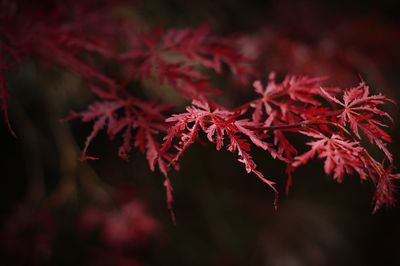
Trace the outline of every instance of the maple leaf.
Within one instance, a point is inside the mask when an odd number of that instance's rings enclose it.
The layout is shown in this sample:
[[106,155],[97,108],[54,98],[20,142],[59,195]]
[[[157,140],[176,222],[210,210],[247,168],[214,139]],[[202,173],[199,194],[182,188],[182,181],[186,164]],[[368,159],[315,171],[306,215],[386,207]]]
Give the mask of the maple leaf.
[[[171,167],[177,168],[179,160],[186,150],[204,134],[209,142],[213,143],[218,151],[224,148],[238,156],[247,173],[253,173],[274,190],[277,199],[278,194],[272,181],[266,178],[257,168],[251,153],[254,146],[263,149],[273,157],[286,163],[288,176],[286,192],[292,183],[291,175],[294,169],[317,156],[324,161],[324,171],[340,183],[346,174],[357,173],[362,180],[370,178],[376,187],[374,199],[374,212],[384,205],[391,206],[394,202],[394,182],[400,175],[392,173],[393,157],[386,145],[392,140],[385,130],[387,120],[392,118],[380,108],[391,100],[382,95],[370,95],[368,86],[363,82],[356,87],[345,90],[342,101],[335,96],[339,89],[333,88],[320,89],[325,78],[287,75],[281,82],[277,81],[274,73],[270,74],[268,84],[264,87],[259,80],[252,84],[259,97],[233,110],[226,109],[209,100],[208,96],[220,92],[210,85],[207,68],[221,75],[225,64],[238,79],[245,80],[252,72],[248,65],[250,61],[241,55],[235,48],[235,38],[212,37],[206,25],[195,28],[172,29],[164,30],[158,27],[143,32],[123,18],[118,19],[103,12],[115,4],[102,2],[99,6],[84,2],[70,3],[68,8],[58,2],[50,3],[47,10],[30,9],[34,6],[5,0],[0,2],[0,98],[4,119],[11,131],[7,107],[9,96],[6,86],[5,71],[9,69],[9,61],[18,63],[33,56],[72,71],[96,86],[88,86],[99,99],[80,112],[72,112],[68,119],[77,119],[93,123],[92,132],[88,135],[83,148],[82,159],[98,159],[87,154],[90,145],[103,129],[111,139],[120,136],[123,140],[117,151],[121,158],[127,160],[132,149],[137,149],[144,154],[152,171],[158,167],[165,177],[164,186],[166,190],[167,206],[175,223],[172,207],[172,187],[168,173]],[[153,79],[174,89],[184,98],[193,101],[183,113],[173,115],[166,119],[163,113],[169,108],[165,105],[141,100],[129,94],[125,86],[134,79],[144,83],[146,79]],[[361,144],[363,134],[373,144],[382,150],[390,163],[390,168],[375,160]],[[310,150],[300,155],[287,136],[293,133],[312,138],[308,143]],[[129,68],[129,74],[122,74],[122,82],[107,75],[102,67],[111,62]],[[159,140],[164,136],[162,145]]]
[[[254,108],[252,109],[252,119],[257,122],[264,123],[264,127],[270,127],[294,124],[311,119],[326,111],[322,106],[320,85],[327,78],[323,77],[312,78],[305,76],[286,75],[282,82],[277,82],[275,73],[271,72],[269,76],[268,84],[264,88],[260,80],[254,81],[253,86],[255,90],[261,97],[251,101],[249,107]],[[291,185],[293,168],[291,164],[297,152],[296,148],[291,144],[282,130],[273,130],[274,144],[278,152],[273,157],[277,157],[286,163],[288,177],[286,187],[286,195]],[[338,89],[330,88],[329,91],[335,91]],[[289,127],[286,131],[293,131]]]
[[338,104],[341,108],[337,116],[342,124],[343,125],[349,124],[352,130],[359,140],[361,139],[360,130],[364,133],[367,138],[372,144],[376,144],[384,153],[391,163],[393,160],[392,155],[387,148],[387,143],[391,142],[391,138],[389,134],[381,128],[389,126],[383,122],[383,118],[387,118],[392,121],[392,119],[388,113],[378,108],[382,105],[393,101],[380,94],[376,95],[370,95],[368,85],[363,82],[361,82],[358,86],[344,91],[343,97],[343,101],[338,100],[337,98],[331,95],[323,89],[321,90],[325,97],[332,102]]
[[[182,96],[187,99],[198,99],[202,97],[206,94],[212,94],[216,91],[209,89],[209,83],[205,75],[194,68],[194,64],[189,64],[181,60],[177,62],[170,60],[168,62],[168,57],[163,55],[164,51],[157,49],[158,40],[155,38],[150,38],[145,34],[138,40],[142,39],[143,45],[136,49],[120,56],[120,61],[130,63],[133,67],[135,74],[134,76],[138,76],[142,80],[153,77],[161,84],[169,84]],[[130,77],[124,82],[126,83],[130,81],[131,77]],[[160,33],[157,30],[157,37]]]
[[[281,83],[277,83],[276,80],[275,73],[271,73],[269,76],[269,81],[264,89],[260,80],[254,81],[253,86],[256,92],[262,96],[262,97],[251,102],[250,106],[254,108],[253,116],[253,120],[259,122],[264,120],[265,115],[270,116],[275,111],[275,115],[274,120],[292,123],[294,122],[298,122],[304,113],[305,112],[298,112],[306,109],[302,108],[306,105],[315,106],[320,106],[322,103],[317,97],[322,95],[320,90],[321,84],[326,78],[322,77],[314,78],[310,78],[306,76],[295,76],[287,75]],[[336,91],[333,88],[329,91]]]
[[190,60],[192,60],[201,64],[207,68],[211,68],[218,73],[222,73],[222,64],[225,63],[230,68],[234,75],[241,76],[246,75],[251,71],[248,67],[249,59],[247,59],[231,45],[236,41],[231,38],[215,38],[210,36],[209,28],[205,23],[196,29],[187,28],[183,29],[171,29],[165,33],[163,41],[163,49],[173,50],[182,54]]
[[[270,127],[294,124],[304,121],[311,120],[324,113],[326,109],[322,107],[321,94],[320,88],[321,84],[326,78],[322,77],[312,78],[305,76],[297,76],[287,75],[280,84],[276,80],[275,73],[270,73],[268,83],[264,89],[260,80],[256,80],[253,84],[255,90],[261,97],[250,102],[250,107],[253,107],[252,116],[253,121],[264,123],[265,127]],[[293,161],[293,157],[297,154],[297,150],[290,143],[282,131],[277,130],[273,132],[274,138],[274,143],[278,150],[277,156],[282,160],[287,162],[288,166]],[[338,90],[334,88],[329,88],[330,93]],[[290,131],[292,129],[288,128],[286,130]]]
[[[247,173],[253,173],[261,180],[274,190],[275,194],[275,206],[278,197],[278,193],[274,186],[274,182],[264,177],[262,173],[258,171],[250,153],[251,147],[248,139],[255,145],[274,154],[275,152],[268,143],[263,141],[264,136],[257,133],[253,128],[260,125],[247,119],[236,119],[241,113],[232,112],[220,107],[212,110],[207,101],[193,101],[191,106],[187,107],[185,113],[176,114],[167,119],[166,121],[173,124],[168,130],[161,149],[161,155],[172,148],[176,150],[176,154],[171,161],[172,166],[176,163],[187,149],[197,140],[200,132],[206,134],[208,140],[216,145],[216,149],[219,150],[223,147],[226,146],[227,150],[233,153],[237,153],[239,157],[238,161],[244,164]],[[173,146],[173,140],[179,138],[178,144]],[[224,140],[226,136],[230,142],[225,145]]]
[[235,75],[246,75],[250,71],[245,68],[246,59],[230,46],[226,40],[222,38],[217,39],[209,36],[208,27],[202,26],[197,29],[186,28],[184,29],[172,29],[164,31],[159,28],[155,28],[147,32],[138,33],[132,38],[130,50],[119,57],[121,61],[131,63],[138,76],[142,80],[153,76],[161,83],[166,83],[170,85],[180,93],[184,97],[191,100],[205,100],[204,95],[219,93],[219,90],[210,87],[207,76],[202,73],[200,66],[207,68],[211,68],[221,75],[221,67],[223,63],[227,64]]
[[[161,113],[171,108],[169,105],[165,105],[145,102],[133,97],[125,95],[121,97],[112,91],[108,92],[95,86],[91,86],[92,92],[104,101],[90,104],[87,110],[78,113],[74,112],[65,120],[75,119],[79,118],[84,122],[90,122],[94,121],[92,131],[86,140],[82,155],[82,160],[95,160],[99,158],[87,155],[88,147],[101,130],[106,128],[109,138],[112,139],[118,134],[122,134],[123,142],[119,147],[118,154],[122,159],[127,160],[129,152],[135,147],[145,154],[150,168],[154,172],[156,164],[165,177],[164,185],[166,192],[167,205],[171,215],[174,225],[176,221],[175,215],[172,206],[173,201],[172,192],[172,188],[168,174],[169,169],[168,164],[172,159],[172,155],[168,153],[164,153],[160,154],[160,145],[157,138],[158,133],[166,131],[165,118]],[[177,164],[174,168],[178,169]]]
[[367,175],[364,169],[366,165],[362,157],[363,157],[362,152],[364,151],[359,142],[347,140],[337,134],[333,134],[329,137],[317,131],[313,130],[314,131],[301,131],[301,133],[314,139],[306,144],[312,147],[310,150],[294,158],[295,159],[292,164],[295,168],[306,163],[314,157],[317,156],[322,159],[324,159],[324,170],[327,175],[333,174],[334,179],[339,182],[342,182],[344,174],[351,174],[355,171],[363,181],[367,179]]
[[375,185],[376,189],[373,201],[374,206],[373,213],[377,212],[384,204],[388,207],[393,206],[395,201],[393,196],[395,189],[394,181],[400,179],[400,174],[392,173],[394,167],[385,168],[383,164],[376,161],[358,141],[347,140],[339,135],[333,134],[329,137],[315,130],[309,131],[301,131],[301,133],[314,139],[314,140],[307,143],[312,149],[296,157],[292,165],[295,168],[306,163],[316,156],[324,160],[324,170],[327,175],[333,174],[334,179],[339,182],[342,182],[344,174],[351,174],[356,171],[361,180],[371,179]]
[[[74,112],[66,119],[69,120],[79,118],[84,122],[90,122],[94,121],[92,131],[86,140],[83,152],[82,159],[98,159],[95,157],[87,155],[88,147],[101,130],[106,129],[109,138],[112,139],[118,134],[122,133],[123,141],[119,149],[119,156],[124,159],[128,159],[128,154],[133,147],[137,147],[142,153],[146,152],[146,156],[150,167],[153,171],[156,162],[159,146],[155,136],[161,131],[165,131],[164,116],[160,113],[170,108],[170,106],[144,102],[136,98],[129,96],[120,97],[115,94],[106,92],[93,85],[91,90],[99,97],[106,100],[93,103],[89,106],[87,110],[80,112]],[[136,130],[136,135],[132,132]]]
[[393,206],[395,202],[393,194],[396,189],[394,182],[396,180],[400,180],[400,175],[399,173],[395,174],[392,173],[392,167],[389,167],[379,179],[376,185],[376,191],[374,195],[373,202],[374,206],[373,211],[373,213],[376,213],[384,204],[388,207],[392,207]]

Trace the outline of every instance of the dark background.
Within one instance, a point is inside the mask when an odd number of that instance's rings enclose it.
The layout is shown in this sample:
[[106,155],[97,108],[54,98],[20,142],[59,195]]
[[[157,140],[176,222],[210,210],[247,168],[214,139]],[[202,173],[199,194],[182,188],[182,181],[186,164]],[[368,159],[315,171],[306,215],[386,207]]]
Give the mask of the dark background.
[[[311,265],[399,265],[400,211],[398,206],[372,214],[373,185],[368,182],[361,183],[356,177],[348,176],[342,184],[338,184],[323,173],[322,163],[318,160],[298,170],[294,176],[294,184],[288,196],[284,196],[285,177],[284,166],[259,152],[253,156],[260,169],[266,176],[276,180],[281,196],[278,210],[274,211],[272,206],[273,194],[256,177],[246,174],[234,155],[224,151],[219,152],[211,145],[197,143],[182,157],[182,170],[172,174],[177,225],[173,227],[166,207],[161,174],[150,172],[144,157],[137,151],[133,152],[129,162],[121,161],[116,154],[116,143],[110,142],[104,133],[95,140],[92,151],[102,158],[94,162],[79,162],[77,156],[92,125],[78,122],[64,123],[59,122],[71,109],[78,110],[92,99],[90,94],[82,91],[81,84],[74,76],[59,69],[41,65],[32,60],[20,67],[9,76],[13,99],[10,105],[11,117],[19,138],[13,138],[3,124],[0,129],[0,195],[3,225],[15,225],[16,235],[23,243],[4,237],[9,227],[3,226],[2,248],[19,250],[17,254],[1,253],[9,265],[136,265],[105,261],[95,262],[92,257],[100,257],[111,250],[96,237],[82,235],[77,226],[82,215],[89,206],[102,206],[108,195],[138,200],[147,206],[147,213],[158,222],[158,230],[139,245],[118,250],[112,249],[116,256],[132,257],[143,265],[280,265],[284,266]],[[241,34],[257,37],[262,48],[258,62],[266,72],[277,70],[281,75],[290,72],[312,75],[328,74],[334,84],[357,84],[360,75],[367,80],[375,93],[381,92],[400,102],[400,68],[400,10],[397,1],[185,1],[163,1],[150,0],[137,2],[137,16],[150,25],[161,25],[165,27],[185,27],[208,23],[216,35]],[[292,64],[293,52],[268,45],[272,36],[279,36],[305,48],[309,55],[309,64]],[[395,119],[393,127],[389,129],[393,138],[392,149],[397,167],[399,160],[399,133],[398,106],[390,106],[389,110]],[[314,61],[314,55],[326,39],[335,44],[333,54]],[[40,244],[45,246],[44,259],[23,260]],[[239,103],[247,92],[240,91],[232,101]],[[352,54],[364,60],[353,60]],[[334,73],[319,73],[330,70]],[[44,240],[36,235],[45,235]]]

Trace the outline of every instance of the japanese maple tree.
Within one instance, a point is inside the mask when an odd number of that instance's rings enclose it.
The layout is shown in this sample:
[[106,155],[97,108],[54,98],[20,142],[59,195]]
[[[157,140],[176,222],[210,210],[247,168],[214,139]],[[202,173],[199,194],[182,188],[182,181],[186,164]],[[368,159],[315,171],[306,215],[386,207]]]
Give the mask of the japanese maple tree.
[[[100,131],[105,130],[110,139],[121,138],[117,155],[126,161],[131,151],[137,149],[144,154],[152,171],[157,169],[164,175],[168,206],[172,214],[172,185],[170,180],[171,168],[179,169],[179,161],[187,149],[201,138],[215,145],[216,150],[224,149],[236,154],[248,174],[253,174],[269,187],[275,195],[274,205],[277,206],[279,190],[274,186],[279,180],[265,175],[258,169],[252,155],[253,149],[262,149],[274,159],[284,162],[287,170],[286,193],[290,188],[294,171],[316,157],[324,161],[324,172],[340,182],[348,175],[356,175],[362,180],[370,180],[376,187],[374,198],[374,212],[385,205],[390,206],[394,204],[395,180],[400,179],[400,175],[394,172],[393,157],[388,147],[391,139],[386,130],[392,121],[391,117],[383,108],[392,101],[383,95],[371,93],[368,85],[363,81],[353,88],[328,87],[323,84],[328,78],[288,75],[279,80],[274,73],[263,73],[266,78],[258,77],[251,60],[242,55],[237,38],[213,36],[206,24],[196,28],[164,29],[160,27],[144,28],[130,18],[107,12],[107,8],[114,8],[116,4],[105,1],[98,5],[90,1],[77,2],[69,1],[69,8],[65,8],[62,1],[48,1],[48,8],[40,10],[19,1],[1,0],[0,6],[0,98],[4,120],[12,133],[13,127],[8,114],[9,95],[6,74],[17,64],[31,58],[59,66],[77,74],[86,80],[87,87],[97,99],[84,110],[71,112],[64,120],[80,119],[83,123],[92,123],[92,130],[83,146],[81,160],[99,159],[89,151]],[[220,104],[225,88],[215,88],[211,76],[221,76],[235,81],[254,93],[254,99],[233,108]],[[163,98],[153,96],[165,89],[180,96],[187,105],[185,111],[180,111]],[[302,152],[292,141],[292,135],[297,135],[310,149]],[[106,66],[113,66],[116,71],[109,71]],[[381,151],[379,158],[375,151],[374,147]],[[27,24],[31,28],[27,34]]]

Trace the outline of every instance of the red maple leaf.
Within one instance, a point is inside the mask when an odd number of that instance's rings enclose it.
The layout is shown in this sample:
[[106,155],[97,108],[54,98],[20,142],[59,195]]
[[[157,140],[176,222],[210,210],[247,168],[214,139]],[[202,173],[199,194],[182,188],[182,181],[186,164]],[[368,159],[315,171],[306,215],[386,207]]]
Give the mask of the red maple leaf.
[[[186,112],[173,115],[165,121],[173,124],[169,129],[161,150],[161,155],[166,152],[172,149],[176,149],[176,154],[171,161],[172,165],[176,163],[180,158],[185,150],[197,140],[200,132],[206,134],[208,140],[216,145],[216,149],[219,150],[225,146],[229,152],[236,153],[239,157],[239,162],[243,163],[247,173],[253,173],[266,184],[274,190],[275,194],[275,204],[276,204],[278,193],[274,186],[274,182],[264,177],[263,174],[256,169],[256,165],[250,154],[251,150],[251,143],[275,155],[275,152],[268,143],[264,142],[264,136],[256,132],[259,130],[252,130],[259,124],[246,119],[238,119],[239,113],[229,111],[220,107],[216,108],[212,110],[209,104],[205,101],[193,101],[192,105],[186,108]],[[176,138],[179,140],[177,144],[173,146],[173,142]],[[223,142],[226,136],[228,143]]]
[[324,170],[327,175],[333,174],[334,179],[339,182],[342,182],[344,174],[351,174],[355,172],[359,175],[362,180],[367,179],[367,175],[364,169],[365,167],[364,161],[361,159],[362,155],[363,149],[358,142],[346,140],[339,135],[333,134],[329,137],[317,131],[313,130],[314,131],[301,131],[301,133],[314,139],[306,144],[312,147],[310,150],[303,154],[295,157],[295,159],[292,165],[295,167],[308,163],[309,160],[316,156],[319,158],[324,159]]
[[[275,74],[271,74],[265,88],[259,80],[252,84],[259,97],[233,110],[229,110],[210,101],[209,96],[218,92],[211,84],[206,70],[210,69],[220,75],[225,64],[237,78],[245,80],[252,72],[248,65],[249,61],[235,49],[235,39],[211,36],[207,27],[162,30],[158,27],[143,32],[127,20],[110,16],[104,7],[113,7],[114,3],[94,5],[86,1],[71,3],[68,9],[59,2],[45,1],[50,7],[44,11],[20,1],[0,1],[0,102],[6,122],[11,131],[7,107],[8,94],[5,72],[10,70],[12,64],[35,56],[36,60],[49,62],[76,73],[89,82],[91,90],[100,99],[87,107],[84,111],[71,113],[69,120],[78,118],[85,122],[93,122],[93,127],[83,147],[82,159],[98,159],[88,155],[88,149],[100,131],[105,130],[111,139],[121,135],[122,141],[118,151],[120,158],[127,159],[132,149],[136,148],[145,154],[151,171],[157,167],[164,175],[168,206],[174,219],[172,208],[172,188],[168,173],[171,166],[177,167],[182,154],[204,134],[210,143],[215,144],[217,150],[224,148],[236,154],[248,173],[253,173],[274,190],[277,199],[278,194],[272,181],[259,172],[251,154],[253,146],[263,149],[273,157],[286,163],[288,176],[286,191],[291,186],[293,170],[316,156],[324,160],[324,170],[340,183],[346,174],[357,173],[362,180],[369,178],[377,188],[374,198],[375,211],[385,204],[389,206],[393,204],[394,180],[399,179],[399,174],[393,174],[393,157],[386,145],[392,140],[384,129],[390,116],[380,108],[391,100],[382,95],[370,95],[368,86],[363,82],[356,87],[344,91],[342,101],[337,98],[338,88],[320,89],[325,78],[287,75],[280,83],[276,79]],[[173,88],[184,98],[193,101],[184,112],[165,119],[164,114],[169,106],[139,99],[127,91],[127,84],[133,80],[146,84],[149,78]],[[362,145],[363,134],[374,145],[381,149],[390,163],[388,167],[374,159]],[[300,155],[290,139],[289,134],[301,135],[311,139],[308,144],[312,149]],[[111,62],[129,70],[129,74],[108,75],[103,66]]]
[[[74,112],[66,119],[69,120],[79,118],[84,122],[90,122],[95,121],[91,132],[86,141],[83,151],[82,159],[98,159],[95,157],[87,155],[88,147],[101,130],[106,129],[108,136],[112,139],[120,133],[123,137],[123,142],[119,149],[119,156],[124,159],[128,159],[128,154],[131,150],[133,146],[137,147],[141,152],[145,152],[151,169],[154,170],[154,165],[156,161],[158,150],[157,135],[161,132],[166,131],[166,125],[164,122],[165,118],[161,113],[171,108],[169,106],[156,103],[149,103],[128,95],[120,96],[112,92],[109,93],[92,85],[92,91],[103,100],[96,102],[89,106],[87,110],[80,112]],[[136,130],[136,134],[132,133]]]
[[131,64],[136,76],[143,80],[150,77],[156,78],[159,82],[169,84],[175,89],[184,97],[191,100],[195,99],[199,100],[204,99],[204,95],[218,93],[219,91],[210,87],[208,79],[199,66],[212,69],[221,74],[222,64],[226,63],[235,75],[247,76],[250,71],[246,66],[247,60],[239,53],[223,38],[214,38],[210,36],[207,26],[203,25],[197,29],[184,28],[186,29],[172,29],[164,31],[159,28],[153,29],[147,32],[140,33],[136,33],[131,40],[131,50],[121,55],[119,60]]
[[396,187],[393,181],[400,180],[400,175],[399,173],[395,174],[392,173],[392,167],[389,167],[388,169],[383,172],[384,173],[378,180],[376,184],[376,191],[373,198],[373,202],[374,206],[373,213],[377,212],[380,208],[384,205],[391,207],[393,206],[395,202],[394,195],[393,195],[396,189]]
[[376,95],[370,95],[368,85],[362,82],[356,87],[345,90],[343,97],[343,101],[340,101],[329,93],[322,89],[321,90],[324,95],[331,101],[339,105],[341,109],[338,112],[337,118],[338,117],[343,126],[350,125],[352,132],[356,135],[358,139],[361,139],[360,130],[364,133],[367,138],[372,144],[376,144],[384,153],[391,163],[393,159],[392,155],[387,148],[386,144],[392,141],[390,135],[381,127],[388,127],[388,125],[384,123],[384,118],[392,119],[388,113],[380,109],[382,105],[392,101],[385,96],[380,94]]

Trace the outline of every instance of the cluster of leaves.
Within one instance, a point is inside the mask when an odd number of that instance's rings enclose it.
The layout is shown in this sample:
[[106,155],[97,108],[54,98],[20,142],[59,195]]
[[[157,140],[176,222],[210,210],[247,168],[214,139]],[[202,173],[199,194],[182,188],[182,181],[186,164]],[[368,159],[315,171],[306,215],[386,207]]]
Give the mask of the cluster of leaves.
[[[172,202],[170,181],[167,176],[168,164],[172,157],[167,154],[159,155],[159,144],[157,136],[166,131],[167,126],[163,112],[171,108],[168,105],[145,101],[133,96],[126,88],[132,80],[139,80],[143,82],[154,79],[160,86],[166,83],[186,99],[206,100],[207,95],[220,93],[216,88],[210,88],[209,79],[204,70],[209,68],[219,74],[223,74],[223,65],[227,65],[238,78],[244,81],[250,71],[247,60],[235,49],[231,39],[211,37],[207,25],[194,29],[189,28],[164,30],[157,27],[145,31],[138,27],[128,19],[117,17],[110,17],[109,7],[115,5],[107,1],[101,4],[85,1],[78,3],[71,1],[67,5],[62,1],[52,1],[46,2],[47,9],[36,8],[22,1],[1,0],[0,5],[0,34],[1,38],[0,49],[0,98],[5,119],[12,133],[12,128],[8,118],[7,99],[9,95],[7,89],[6,74],[14,63],[21,63],[34,56],[43,61],[60,66],[79,75],[89,83],[89,88],[99,100],[89,106],[87,110],[78,113],[74,112],[65,120],[80,118],[84,122],[94,122],[92,133],[87,138],[81,159],[97,159],[87,154],[88,147],[92,141],[104,127],[111,139],[121,134],[124,140],[119,149],[119,156],[124,159],[128,159],[128,154],[134,146],[144,153],[153,171],[156,165],[167,178],[165,184],[167,191],[168,202]],[[110,77],[102,65],[116,63],[123,69],[128,69],[127,74],[120,77]],[[29,34],[25,31],[28,24],[30,29]]]
[[[79,119],[85,122],[93,122],[93,128],[86,141],[82,156],[84,160],[98,158],[87,154],[89,146],[101,130],[105,130],[111,139],[121,134],[122,140],[118,154],[125,160],[134,147],[146,155],[151,171],[157,167],[164,174],[168,206],[172,213],[172,188],[168,173],[171,168],[179,169],[178,161],[186,150],[203,134],[219,150],[223,148],[237,154],[247,173],[253,173],[275,192],[275,205],[279,195],[273,181],[259,172],[251,155],[251,148],[260,148],[287,165],[287,192],[291,184],[293,171],[316,156],[324,160],[324,171],[340,183],[345,174],[357,173],[362,180],[371,179],[377,188],[374,199],[375,211],[383,205],[393,205],[394,180],[400,178],[400,174],[392,174],[393,158],[386,145],[392,140],[385,130],[390,116],[379,108],[391,100],[382,95],[370,95],[368,87],[363,81],[356,87],[345,90],[342,96],[340,88],[321,88],[325,78],[312,78],[304,76],[286,76],[282,82],[277,81],[274,74],[270,74],[268,84],[264,87],[258,79],[252,84],[258,97],[234,109],[228,109],[212,100],[209,96],[221,92],[212,86],[207,71],[222,75],[224,67],[229,69],[236,78],[243,81],[251,79],[250,61],[237,52],[234,39],[212,37],[206,27],[164,30],[157,28],[142,30],[126,18],[114,17],[98,6],[94,9],[90,1],[79,4],[70,3],[70,9],[66,13],[65,6],[56,1],[49,5],[48,13],[38,15],[20,1],[1,0],[0,5],[0,34],[3,41],[0,45],[0,99],[7,122],[7,96],[5,73],[9,68],[5,61],[20,61],[33,55],[77,73],[88,81],[90,90],[99,99],[83,111],[71,113],[67,120]],[[134,81],[143,84],[150,80],[156,85],[154,91],[166,84],[185,99],[193,101],[185,112],[166,117],[172,106],[140,99],[126,88]],[[301,135],[312,149],[301,154],[288,138],[289,134]],[[378,162],[364,146],[363,137],[383,151],[384,161]],[[101,66],[109,63],[116,64],[126,70],[118,77],[111,77]],[[26,24],[30,22],[30,33],[26,34]],[[96,25],[108,25],[99,29]]]
[[[259,81],[255,81],[253,85],[259,97],[231,111],[214,104],[213,108],[206,102],[193,101],[192,106],[188,107],[185,113],[174,115],[166,121],[174,124],[169,129],[161,150],[161,154],[171,150],[176,151],[170,165],[175,165],[186,149],[195,142],[201,131],[206,135],[208,140],[216,145],[217,151],[225,146],[231,152],[236,152],[248,173],[254,173],[277,193],[273,181],[267,179],[256,169],[256,165],[250,155],[250,149],[255,146],[267,151],[273,158],[278,159],[287,164],[288,177],[286,190],[288,191],[292,181],[292,172],[298,167],[307,163],[316,156],[324,160],[324,171],[340,183],[346,174],[356,173],[362,180],[370,179],[377,186],[374,198],[374,212],[384,205],[390,206],[394,204],[394,180],[400,179],[400,174],[393,174],[393,158],[386,145],[392,140],[383,128],[389,127],[385,120],[391,121],[391,117],[379,108],[391,100],[382,95],[370,95],[368,85],[362,82],[356,87],[344,90],[342,102],[334,96],[339,90],[335,88],[323,89],[320,83],[324,78],[315,78],[288,76],[280,83],[276,81],[273,73],[266,87]],[[311,149],[301,154],[291,143],[287,137],[288,134],[299,134],[306,138]],[[364,146],[363,137],[382,151],[385,159],[379,163]],[[177,145],[172,145],[174,139],[178,139]],[[224,143],[224,137],[229,139]]]

